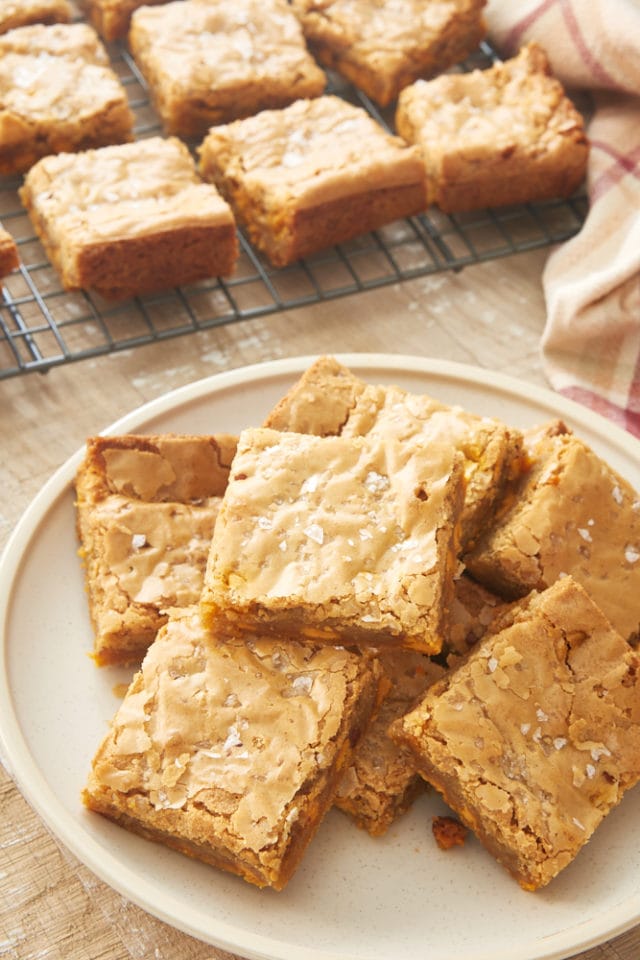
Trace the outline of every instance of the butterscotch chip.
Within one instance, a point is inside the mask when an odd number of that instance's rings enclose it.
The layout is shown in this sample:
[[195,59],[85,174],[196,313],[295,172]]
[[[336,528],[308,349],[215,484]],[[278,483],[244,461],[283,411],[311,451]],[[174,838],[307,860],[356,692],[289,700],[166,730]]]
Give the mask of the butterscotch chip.
[[447,213],[568,196],[578,187],[585,175],[588,151],[583,118],[566,95],[560,82],[552,76],[546,54],[537,44],[525,45],[516,58],[494,64],[490,69],[448,74],[429,81],[418,81],[400,94],[396,115],[396,128],[405,139],[421,148],[427,172],[429,200]]
[[444,669],[425,655],[412,651],[398,650],[381,655],[380,662],[389,690],[380,708],[365,733],[340,781],[334,802],[337,807],[352,817],[357,825],[373,836],[382,836],[396,820],[408,810],[425,785],[417,771],[415,759],[408,748],[393,741],[388,735],[389,725],[404,714],[435,680],[443,675]]
[[301,100],[282,110],[264,111],[256,116],[211,130],[200,149],[200,170],[205,179],[215,182],[234,210],[256,247],[276,266],[283,266],[325,248],[424,210],[426,200],[424,170],[417,150],[384,130],[366,111],[332,95],[309,100]]
[[57,23],[66,23],[70,21],[72,13],[70,4],[65,0],[15,0],[0,0],[0,33],[5,33],[12,29],[36,23],[50,24]]
[[299,23],[285,0],[182,0],[157,6],[140,8],[132,15],[129,43],[136,62],[148,82],[153,102],[164,124],[165,132],[188,138],[203,137],[211,126],[251,115],[265,109],[283,107],[300,98],[319,96],[325,88],[327,78],[308,52]]
[[304,32],[314,53],[323,64],[336,70],[383,106],[389,104],[402,88],[419,77],[432,76],[461,61],[476,48],[486,32],[482,14],[485,0],[396,0],[392,4],[381,0],[361,0],[357,4],[346,0],[293,0],[293,6],[302,23]]
[[155,137],[130,144],[44,158],[30,170],[19,193],[50,260],[57,271],[66,290],[90,288],[109,299],[120,299],[190,283],[213,276],[230,274],[234,270],[238,252],[235,224],[231,211],[214,187],[200,182],[187,147],[178,140]]
[[448,850],[456,846],[463,846],[466,839],[467,829],[456,819],[449,816],[436,816],[432,818],[432,832],[440,849]]
[[77,526],[85,572],[89,609],[95,633],[94,658],[98,664],[139,663],[160,626],[166,622],[168,608],[191,605],[199,599],[215,520],[235,447],[235,439],[226,435],[208,436],[145,436],[100,437],[88,439],[86,455],[76,476]]
[[217,641],[203,630],[197,607],[174,613],[153,643],[95,757],[83,798],[88,806],[130,830],[240,876],[251,883],[281,890],[294,872],[332,800],[337,780],[378,701],[378,675],[374,661],[335,647],[318,648],[274,640]]
[[94,30],[83,23],[49,25],[38,24],[16,28],[0,36],[0,174],[24,173],[40,158],[47,155],[130,141],[132,137],[133,119],[124,87],[108,63],[107,53]]
[[9,232],[0,227],[0,278],[6,276],[19,266],[19,260],[18,249],[15,241]]
[[462,497],[462,461],[451,447],[417,442],[409,449],[393,442],[369,443],[366,438],[317,437],[258,428],[242,432],[215,530],[201,602],[205,622],[215,631],[236,636],[242,633],[274,634],[321,643],[349,643],[410,648],[426,653],[440,651],[448,613],[457,549],[456,525]]
[[392,735],[413,749],[421,774],[441,792],[451,808],[525,889],[533,890],[547,884],[574,859],[603,819],[640,777],[640,657],[613,628],[580,586],[567,577],[540,594],[534,594],[513,607],[497,632],[485,638],[460,667],[432,685],[420,704],[392,727]]
[[640,498],[634,488],[581,440],[563,426],[551,423],[546,430],[535,429],[524,436],[531,465],[505,500],[504,508],[465,559],[467,568],[473,576],[495,592],[509,598],[521,597],[533,589],[542,590],[567,573],[582,585],[622,636],[636,642],[640,634]]

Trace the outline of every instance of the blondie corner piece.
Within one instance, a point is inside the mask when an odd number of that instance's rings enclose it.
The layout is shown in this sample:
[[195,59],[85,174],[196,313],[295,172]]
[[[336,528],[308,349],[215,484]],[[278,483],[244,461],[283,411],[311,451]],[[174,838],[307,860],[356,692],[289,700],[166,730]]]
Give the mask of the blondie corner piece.
[[99,34],[108,42],[125,39],[129,29],[132,15],[141,6],[151,6],[166,2],[166,0],[77,0],[78,4]]
[[589,149],[582,116],[567,96],[560,82],[552,76],[546,54],[536,43],[524,46],[517,56],[484,70],[444,75],[430,81],[418,81],[400,93],[396,115],[396,128],[404,139],[421,147],[426,167],[430,203],[436,203],[444,212],[458,212],[569,196],[581,183],[585,175]]
[[167,620],[167,607],[187,606],[199,600],[215,520],[235,449],[235,438],[226,435],[206,436],[167,435],[99,437],[87,441],[87,452],[76,476],[77,524],[91,618],[95,630],[94,659],[99,665],[139,663],[160,626]]
[[300,100],[285,109],[264,111],[255,116],[212,129],[200,147],[200,172],[205,179],[215,183],[230,203],[257,248],[263,252],[274,266],[280,267],[404,217],[421,213],[426,207],[426,184],[424,167],[417,149],[384,129],[364,109],[329,94],[310,100]]
[[37,163],[26,176],[20,195],[47,254],[67,290],[92,289],[108,300],[118,300],[233,273],[239,251],[233,213],[213,186],[200,182],[188,148],[176,138],[154,138],[80,153],[46,157]]
[[270,411],[262,426],[277,430],[322,436],[339,435],[358,397],[365,387],[365,383],[346,367],[331,356],[320,356],[301,375],[287,392]]
[[87,806],[133,831],[235,874],[256,885],[281,890],[293,874],[331,802],[339,777],[380,698],[378,670],[373,660],[331,647],[318,648],[271,640],[218,642],[203,629],[197,608],[175,612],[153,643],[94,759],[84,797]]
[[508,598],[522,597],[533,589],[543,590],[564,574],[571,574],[587,591],[622,636],[635,644],[640,640],[640,495],[631,485],[563,424],[554,421],[525,433],[525,446],[531,465],[505,499],[505,507],[464,559],[470,574],[495,592]]
[[300,98],[319,96],[324,90],[328,79],[308,51],[298,22],[286,0],[217,0],[211,3],[200,0],[180,0],[152,7],[143,6],[133,14],[128,40],[135,60],[147,81],[154,105],[163,122],[165,132],[189,139],[203,137],[211,126],[251,115],[263,110],[283,107]]
[[124,87],[109,64],[106,50],[93,29],[84,23],[58,23],[50,25],[37,24],[16,28],[0,36],[0,174],[6,175],[25,172],[39,159],[48,155],[126,142],[132,140],[133,116]]
[[414,751],[420,773],[443,794],[445,800],[525,889],[534,890],[548,883],[572,861],[606,815],[640,777],[640,659],[576,582],[567,576],[542,593],[532,595],[509,609],[496,632],[486,637],[463,664],[429,689],[423,701],[392,727],[391,735]]
[[482,11],[486,0],[397,0],[393,4],[378,0],[359,0],[358,4],[347,0],[293,0],[293,7],[300,19],[310,47],[321,63],[336,70],[382,106],[388,105],[403,87],[420,77],[435,75],[463,60],[476,49],[486,32]]
[[202,597],[204,621],[215,631],[236,636],[243,633],[274,634],[317,643],[342,643],[413,648],[427,654],[440,651],[450,605],[457,548],[457,521],[462,499],[462,460],[452,447],[416,443],[409,449],[392,442],[370,444],[366,438],[318,437],[259,428],[243,431],[216,526]]

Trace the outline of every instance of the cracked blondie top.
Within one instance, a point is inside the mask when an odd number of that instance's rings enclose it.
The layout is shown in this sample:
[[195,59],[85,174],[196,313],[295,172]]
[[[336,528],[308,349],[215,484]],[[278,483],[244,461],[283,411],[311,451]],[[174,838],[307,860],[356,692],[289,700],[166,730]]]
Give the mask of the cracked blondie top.
[[98,664],[139,663],[160,626],[166,621],[168,608],[195,604],[199,599],[215,521],[235,447],[235,438],[224,435],[210,436],[163,436],[94,437],[88,441],[86,456],[76,476],[77,525],[92,623],[95,631],[94,658]]
[[210,627],[220,633],[275,633],[309,641],[407,647],[427,653],[440,651],[449,610],[457,550],[457,524],[462,495],[462,458],[449,446],[417,441],[409,448],[391,441],[372,443],[365,438],[317,437],[256,428],[242,432],[215,530],[202,599],[203,616]]
[[486,32],[482,14],[485,0],[360,0],[356,4],[350,0],[293,0],[293,7],[299,17],[312,50],[323,64],[335,69],[383,106],[389,104],[402,88],[418,77],[435,75],[462,60],[476,48]]
[[392,385],[373,385],[365,383],[332,357],[323,356],[313,363],[267,416],[264,425],[278,429],[322,435],[337,434],[347,437],[364,436],[381,439],[388,438],[404,444],[412,443],[414,439],[453,444],[464,456],[465,498],[461,523],[461,542],[465,547],[473,543],[491,515],[507,484],[522,468],[522,432],[494,418],[480,417],[457,406],[447,405],[428,395],[411,393]]
[[135,60],[148,83],[153,101],[167,132],[189,138],[203,137],[211,126],[254,114],[268,108],[280,108],[300,98],[319,96],[325,88],[326,76],[308,52],[299,23],[285,0],[219,0],[213,3],[202,0],[182,0],[151,7],[140,7],[132,16],[129,43]]
[[552,75],[546,54],[539,45],[530,42],[513,59],[497,62],[488,69],[444,75],[429,81],[420,80],[403,90],[398,99],[395,122],[398,131],[407,141],[420,146],[426,167],[430,202],[449,212],[519,203],[569,194],[578,187],[585,174],[589,148],[583,118],[566,94],[560,82]]
[[399,218],[420,213],[426,206],[425,174],[418,150],[387,131],[363,109],[333,95],[298,100],[282,110],[265,110],[252,117],[212,128],[200,148],[200,170],[204,178],[215,183],[231,204],[239,220],[247,227],[251,240],[279,267],[309,254],[374,229]]
[[544,886],[572,861],[603,819],[640,777],[640,656],[617,633],[579,585],[568,576],[540,594],[535,593],[510,609],[460,667],[430,687],[423,701],[391,728],[394,738],[413,749],[421,774],[442,793],[446,801],[526,890]]
[[465,558],[466,567],[474,577],[497,593],[510,598],[520,597],[533,589],[543,589],[568,573],[583,586],[622,636],[636,643],[640,636],[640,497],[634,488],[563,424],[555,421],[525,433],[525,443],[531,466],[507,496],[495,522],[489,525],[477,544]]
[[124,87],[109,65],[107,53],[94,30],[84,23],[61,23],[50,25],[38,24],[16,28],[0,36],[0,174],[24,172],[41,157],[51,154],[128,141],[132,139],[133,117]]
[[174,612],[150,649],[94,759],[84,796],[86,805],[128,828],[242,877],[255,885],[283,889],[331,803],[339,775],[378,701],[378,671],[373,661],[342,649],[327,647],[319,649],[284,641],[244,638],[220,643],[203,629],[197,607]]

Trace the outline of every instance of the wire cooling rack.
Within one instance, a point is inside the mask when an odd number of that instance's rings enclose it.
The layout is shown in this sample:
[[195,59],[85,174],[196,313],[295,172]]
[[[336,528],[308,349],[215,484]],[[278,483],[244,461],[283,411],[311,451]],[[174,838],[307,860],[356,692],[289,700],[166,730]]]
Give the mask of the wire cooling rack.
[[[581,193],[567,199],[447,217],[434,208],[419,216],[403,220],[285,268],[273,269],[253,248],[240,231],[241,256],[233,278],[216,279],[114,304],[86,291],[71,293],[64,291],[37,238],[17,195],[22,178],[0,178],[0,220],[18,242],[21,267],[5,279],[0,300],[0,379],[35,371],[45,372],[55,366],[182,335],[212,327],[332,299],[406,280],[502,257],[564,241],[577,232],[586,216],[587,198]],[[150,103],[144,81],[124,44],[109,45],[112,64],[125,86],[136,120],[134,132],[139,139],[161,132],[158,119]],[[391,111],[379,111],[365,95],[330,75],[330,90],[362,106],[389,130],[392,126]],[[488,66],[496,57],[485,43],[459,70]]]

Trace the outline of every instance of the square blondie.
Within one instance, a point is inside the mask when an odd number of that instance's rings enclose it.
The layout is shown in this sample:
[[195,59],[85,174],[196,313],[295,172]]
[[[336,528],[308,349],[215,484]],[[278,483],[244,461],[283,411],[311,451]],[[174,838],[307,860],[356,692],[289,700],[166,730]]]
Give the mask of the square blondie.
[[375,661],[344,649],[318,648],[270,639],[218,641],[204,630],[196,607],[174,612],[150,648],[95,758],[83,797],[88,807],[130,830],[234,874],[255,885],[281,890],[291,877],[331,803],[339,777],[379,701],[380,682]]
[[425,209],[426,197],[425,174],[418,150],[385,131],[365,110],[328,94],[311,100],[300,100],[285,109],[264,111],[256,116],[211,129],[200,148],[200,170],[204,178],[215,183],[232,206],[240,223],[246,227],[253,243],[275,266],[282,267],[306,256]]
[[292,0],[294,9],[300,18],[304,32],[312,50],[322,64],[337,71],[382,106],[387,106],[398,94],[401,89],[419,77],[433,76],[464,59],[476,49],[487,32],[481,12],[487,0],[398,0],[390,4],[381,0],[359,0],[358,4],[347,0]]
[[417,437],[438,443],[451,442],[464,456],[465,478],[465,497],[461,525],[461,543],[465,549],[473,543],[493,512],[506,486],[523,469],[522,432],[496,419],[478,416],[458,406],[447,405],[428,395],[410,393],[392,385],[374,385],[366,383],[332,357],[321,357],[309,367],[269,413],[263,425],[282,430],[323,435],[393,437],[400,443],[410,443]]
[[19,194],[47,254],[66,290],[93,289],[106,299],[123,299],[234,272],[238,251],[235,223],[231,210],[213,186],[200,182],[189,149],[177,139],[155,137],[129,144],[43,158],[28,173]]
[[318,437],[257,428],[242,431],[215,529],[201,601],[204,622],[219,635],[274,634],[312,642],[415,649],[424,653],[439,652],[448,617],[457,551],[457,524],[463,488],[461,459],[450,445],[421,444],[419,440],[409,449],[391,442],[372,444],[365,438]]
[[94,659],[99,665],[139,663],[160,626],[167,620],[167,608],[190,605],[199,599],[215,521],[235,448],[235,438],[223,434],[214,436],[151,435],[90,438],[75,480],[77,529],[84,568],[90,616],[94,629]]
[[534,890],[545,885],[571,863],[605,817],[640,778],[640,659],[576,582],[569,577],[513,606],[494,633],[486,637],[461,666],[430,687],[422,702],[391,728],[392,736],[413,750],[420,771],[487,848],[526,890]]
[[51,25],[36,24],[16,28],[0,36],[0,174],[24,173],[39,159],[47,155],[130,141],[132,137],[133,117],[124,87],[109,64],[106,50],[93,29],[84,23],[60,23]]
[[464,559],[470,575],[507,599],[521,597],[533,589],[543,590],[564,574],[571,574],[585,589],[622,636],[636,644],[640,638],[640,498],[636,490],[564,424],[553,421],[545,426],[525,432],[525,441],[530,467],[509,492],[499,513]]
[[516,57],[483,70],[441,76],[429,81],[418,81],[404,90],[399,97],[396,114],[396,130],[409,142],[421,147],[426,167],[430,202],[447,213],[522,203],[570,195],[581,183],[585,175],[589,149],[582,116],[565,93],[561,83],[552,76],[546,54],[539,45],[532,43],[524,46]]
[[0,0],[0,35],[19,27],[39,23],[47,24],[62,23],[68,23],[72,17],[72,10],[68,0],[18,0]]
[[154,105],[164,124],[165,132],[187,138],[202,138],[211,125],[225,123],[270,108],[282,107],[300,98],[314,97],[322,93],[326,85],[326,76],[308,52],[299,23],[285,0],[180,0],[156,6],[139,8],[132,16],[128,42],[136,62],[148,84]]

